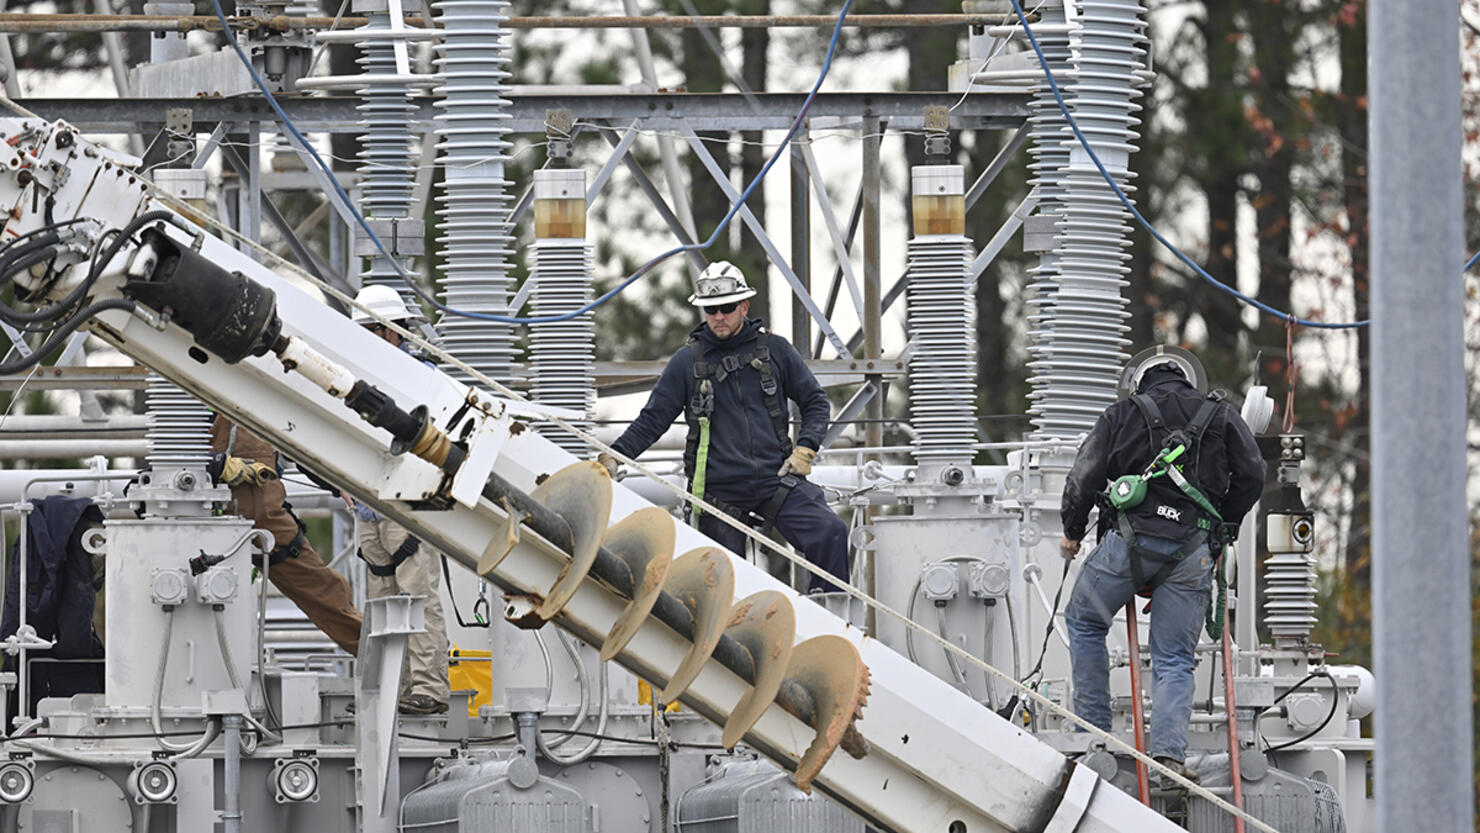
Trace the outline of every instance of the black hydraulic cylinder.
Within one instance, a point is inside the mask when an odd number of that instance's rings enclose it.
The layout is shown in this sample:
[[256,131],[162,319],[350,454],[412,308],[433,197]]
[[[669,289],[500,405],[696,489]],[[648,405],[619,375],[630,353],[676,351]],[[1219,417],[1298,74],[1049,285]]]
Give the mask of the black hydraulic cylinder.
[[199,346],[230,364],[249,356],[264,356],[281,332],[282,324],[275,310],[275,293],[239,273],[227,271],[192,249],[184,247],[160,231],[150,228],[140,233],[146,247],[154,252],[156,260],[149,275],[129,280],[123,289],[125,295],[164,315],[191,334]]

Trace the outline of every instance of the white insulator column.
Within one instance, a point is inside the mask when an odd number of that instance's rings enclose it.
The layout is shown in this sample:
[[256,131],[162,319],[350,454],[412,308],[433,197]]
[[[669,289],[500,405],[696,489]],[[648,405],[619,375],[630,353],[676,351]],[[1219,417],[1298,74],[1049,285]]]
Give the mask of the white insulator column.
[[[1035,297],[1031,407],[1037,436],[1048,438],[1070,438],[1088,431],[1100,413],[1115,401],[1117,377],[1124,361],[1126,302],[1122,294],[1130,237],[1129,215],[1075,137],[1067,136],[1062,139],[1069,155],[1067,176],[1057,215],[1055,281],[1036,288]],[[1128,190],[1130,153],[1134,151],[1137,72],[1143,68],[1145,13],[1137,0],[1085,0],[1081,6],[1077,34],[1071,35],[1078,57],[1071,109],[1086,139],[1122,190]]]
[[[553,168],[534,172],[535,244],[530,253],[530,281],[535,282],[531,297],[533,317],[567,315],[592,301],[591,250],[585,239],[585,171]],[[573,424],[590,433],[596,398],[594,378],[594,325],[591,311],[568,320],[531,325],[530,356],[533,401],[579,412],[584,417]],[[553,424],[541,423],[537,426],[543,435],[572,454],[586,456],[586,442]]]
[[[1029,324],[1029,410],[1038,436],[1057,436],[1074,434],[1044,416],[1045,398],[1051,396],[1051,388],[1063,362],[1053,338],[1059,277],[1059,253],[1056,248],[1043,254],[1027,285],[1027,316]],[[1031,186],[1035,189],[1039,202],[1036,215],[1056,226],[1065,193],[1069,153],[1063,139],[1072,134],[1045,78],[1036,83],[1029,104]],[[1068,86],[1073,79],[1072,57],[1069,46],[1068,25],[1062,4],[1049,3],[1042,6],[1040,23],[1034,27],[1048,66],[1066,99],[1071,95]]]
[[[382,284],[394,287],[412,311],[418,309],[416,295],[401,277],[395,263],[410,274],[410,255],[421,251],[420,235],[407,233],[414,226],[403,222],[411,217],[415,170],[411,147],[410,122],[414,107],[410,99],[410,88],[404,83],[385,80],[359,88],[362,103],[357,108],[364,118],[360,158],[361,208],[366,220],[395,262],[387,258],[357,229],[356,254],[367,258],[364,284]],[[358,61],[365,75],[390,80],[398,71],[392,40],[375,40],[374,32],[390,30],[390,18],[382,0],[360,0],[355,7],[369,13],[367,25],[360,30],[362,54]]]
[[1265,600],[1263,622],[1277,648],[1300,648],[1308,645],[1311,632],[1316,620],[1316,573],[1310,556],[1300,553],[1271,554],[1263,564],[1264,577],[1266,584],[1263,593]]
[[976,438],[976,359],[975,306],[969,294],[968,271],[973,255],[970,240],[964,236],[964,171],[959,165],[926,165],[912,168],[914,236],[908,244],[907,329],[915,348],[909,361],[911,423],[916,432],[915,454],[921,481],[933,480],[935,473],[948,466],[970,467]]
[[204,470],[210,456],[209,430],[213,418],[211,412],[200,402],[158,374],[150,374],[146,394],[148,425],[147,437],[149,450],[146,459],[151,470],[163,474],[180,469]]
[[[506,3],[501,0],[437,0],[433,3],[443,35],[438,60],[443,83],[438,89],[439,160],[445,175],[439,210],[442,223],[444,302],[450,307],[473,312],[508,316],[511,250],[509,197],[504,168],[508,160],[505,37]],[[447,349],[490,378],[507,383],[510,379],[516,331],[511,325],[446,314],[439,323]]]

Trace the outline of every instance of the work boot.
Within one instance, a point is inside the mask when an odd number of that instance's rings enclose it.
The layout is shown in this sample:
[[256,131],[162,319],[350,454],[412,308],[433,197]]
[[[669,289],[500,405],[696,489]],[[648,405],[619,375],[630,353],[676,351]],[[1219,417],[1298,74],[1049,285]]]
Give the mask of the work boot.
[[[1167,756],[1157,756],[1153,760],[1196,785],[1200,783],[1199,776],[1183,762]],[[1182,789],[1182,785],[1158,773],[1158,778],[1163,788],[1172,789]]]
[[398,706],[398,710],[401,714],[418,715],[427,715],[445,713],[450,709],[448,703],[440,702],[425,694],[412,694],[400,700]]

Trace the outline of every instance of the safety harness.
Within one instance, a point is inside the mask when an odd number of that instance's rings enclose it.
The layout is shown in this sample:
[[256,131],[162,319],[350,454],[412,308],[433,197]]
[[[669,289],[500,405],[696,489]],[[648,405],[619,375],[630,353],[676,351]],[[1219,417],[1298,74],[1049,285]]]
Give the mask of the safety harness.
[[[282,505],[284,510],[292,519],[297,528],[295,535],[288,543],[279,545],[268,553],[268,566],[274,566],[289,558],[297,558],[308,545],[307,530],[305,525],[293,510],[292,504],[285,500]],[[229,428],[227,442],[223,452],[224,455],[232,455],[238,438],[238,426],[233,422]],[[275,455],[274,463],[280,478],[282,474],[281,460]]]
[[386,578],[395,576],[398,567],[417,553],[421,542],[416,537],[408,535],[401,545],[393,552],[388,563],[382,565],[373,563],[365,556],[363,549],[357,548],[357,556],[365,561],[367,570],[372,574],[379,577]]
[[[781,447],[783,458],[790,455],[793,447],[788,428],[787,414],[770,354],[770,333],[761,327],[759,344],[749,352],[725,355],[719,362],[706,361],[704,346],[697,336],[690,339],[688,346],[694,361],[695,392],[689,404],[690,421],[685,450],[685,462],[691,472],[691,491],[697,497],[713,503],[727,513],[753,524],[761,524],[762,534],[768,534],[776,516],[791,490],[800,482],[792,475],[783,476],[776,492],[761,511],[760,515],[705,497],[706,478],[712,416],[714,412],[714,384],[723,383],[729,375],[749,366],[759,373],[763,399]],[[692,523],[697,524],[702,510],[694,505],[691,515]]]
[[[1153,590],[1169,576],[1180,561],[1200,544],[1202,536],[1194,535],[1173,554],[1152,553],[1167,560],[1147,581],[1142,560],[1147,551],[1140,545],[1130,521],[1131,512],[1143,503],[1149,492],[1149,483],[1158,476],[1166,476],[1197,509],[1193,525],[1211,538],[1222,524],[1222,516],[1196,485],[1190,481],[1177,461],[1186,454],[1193,462],[1194,476],[1200,441],[1223,400],[1222,391],[1211,392],[1185,427],[1171,431],[1157,404],[1149,394],[1137,394],[1131,399],[1146,420],[1153,456],[1141,474],[1122,477],[1110,484],[1105,497],[1116,517],[1116,529],[1129,548],[1132,578],[1138,588]],[[1157,506],[1157,514],[1179,521],[1184,509],[1162,505]]]

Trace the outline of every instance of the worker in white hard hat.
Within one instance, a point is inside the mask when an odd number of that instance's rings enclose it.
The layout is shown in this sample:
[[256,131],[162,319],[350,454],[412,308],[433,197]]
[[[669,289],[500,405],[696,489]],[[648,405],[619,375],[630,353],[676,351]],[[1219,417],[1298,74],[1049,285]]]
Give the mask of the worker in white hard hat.
[[[739,268],[727,262],[715,262],[703,270],[688,301],[701,310],[703,321],[692,330],[688,344],[669,360],[641,413],[611,448],[635,458],[660,437],[681,412],[687,417],[688,437],[684,457],[691,492],[768,534],[773,527],[813,562],[844,582],[848,577],[847,526],[828,506],[820,488],[806,479],[830,422],[830,405],[826,394],[795,348],[784,337],[768,332],[761,321],[747,318],[754,291]],[[696,511],[698,529],[732,552],[743,552],[745,534],[707,515]],[[796,403],[801,413],[801,427],[793,443],[788,418],[788,400]],[[834,588],[826,578],[813,576],[810,589],[815,592]],[[604,452],[597,458],[615,475],[616,459]]]
[[1216,561],[1261,493],[1267,469],[1254,437],[1238,411],[1223,401],[1220,393],[1205,394],[1190,380],[1192,365],[1174,358],[1151,358],[1129,373],[1131,395],[1106,408],[1082,443],[1062,491],[1060,552],[1068,560],[1078,555],[1092,508],[1099,506],[1100,535],[1073,587],[1064,616],[1071,656],[1074,710],[1082,719],[1109,732],[1113,726],[1106,638],[1118,614],[1139,593],[1152,595],[1148,643],[1153,674],[1151,719],[1146,752],[1180,776],[1196,782],[1199,774],[1187,764],[1197,647],[1210,605]]
[[[386,519],[364,504],[354,506],[360,520],[358,554],[367,564],[367,598],[378,598],[398,594],[425,596],[425,631],[409,636],[398,709],[402,714],[433,714],[447,712],[450,698],[448,641],[440,596],[440,579],[437,567],[439,554],[393,520]],[[355,302],[366,309],[353,309],[352,320],[394,345],[411,352],[400,334],[379,322],[365,310],[409,329],[417,319],[394,288],[384,285],[368,285],[359,292]]]

